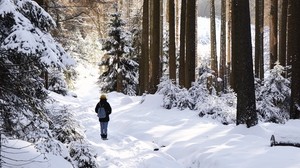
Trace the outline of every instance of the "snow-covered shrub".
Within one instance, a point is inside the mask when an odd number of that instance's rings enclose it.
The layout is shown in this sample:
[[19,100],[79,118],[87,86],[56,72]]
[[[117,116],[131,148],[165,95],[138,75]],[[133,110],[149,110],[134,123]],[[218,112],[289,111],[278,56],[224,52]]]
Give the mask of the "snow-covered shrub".
[[176,93],[176,100],[177,108],[181,110],[183,110],[187,108],[192,109],[190,110],[194,109],[193,99],[190,95],[187,89],[186,88],[182,88],[179,92]]
[[[193,83],[191,88],[187,91],[189,91],[189,95],[193,98],[193,102],[192,102],[195,106],[195,110],[199,110],[199,109],[202,105],[202,103],[208,102],[210,101],[206,99],[210,99],[210,91],[209,89],[215,90],[213,86],[209,86],[208,83],[208,79],[213,77],[212,74],[205,72]],[[214,93],[215,96],[215,92],[211,92]]]
[[215,119],[225,125],[235,123],[236,119],[236,96],[233,92],[229,92],[231,93],[222,94],[218,96],[216,95],[210,95],[207,99],[206,97],[205,102],[199,102],[198,106],[200,113],[199,111],[199,116],[202,117],[206,116],[210,118]]
[[96,162],[94,153],[89,145],[85,140],[84,134],[81,127],[78,123],[74,118],[72,113],[70,111],[66,106],[60,107],[56,105],[54,99],[49,109],[48,114],[52,122],[51,127],[52,133],[54,138],[64,144],[64,147],[68,149],[68,154],[60,153],[66,159],[72,163],[74,167],[83,168],[94,168],[99,167]]
[[49,116],[52,122],[51,128],[53,131],[53,136],[58,140],[63,143],[69,143],[73,141],[79,140],[84,138],[83,133],[80,132],[81,128],[79,124],[75,121],[74,116],[69,110],[66,106],[62,106],[64,107],[59,107],[59,109],[50,109],[48,113]]
[[73,141],[68,145],[70,156],[72,159],[72,163],[78,168],[94,168],[101,167],[97,164],[96,159],[97,156],[93,154],[92,148],[89,146],[87,142],[81,141]]
[[60,71],[57,69],[52,69],[49,74],[49,87],[48,89],[59,94],[61,94],[65,96],[66,94],[67,96],[68,91],[67,84],[65,80],[64,74]]
[[236,102],[236,95],[232,92],[224,94],[217,95],[216,91],[214,87],[208,80],[212,80],[214,77],[211,73],[203,72],[201,76],[197,80],[197,81],[193,83],[191,88],[188,90],[184,88],[180,88],[174,84],[171,80],[162,80],[158,86],[158,94],[164,95],[163,100],[163,107],[170,109],[176,107],[181,110],[188,108],[192,110],[199,111],[199,117],[208,117],[219,121],[224,124],[230,124],[235,122]]
[[213,81],[215,77],[210,73],[206,72],[204,72],[189,90],[190,93],[194,99],[195,105],[195,110],[199,111],[199,116],[202,117],[208,117],[214,119],[215,119],[226,125],[235,122],[235,114],[236,96],[232,92],[230,93],[217,95],[216,90],[212,82]]
[[291,95],[290,86],[290,81],[282,76],[284,69],[285,68],[280,65],[276,65],[273,69],[269,70],[266,74],[265,80],[263,85],[262,86],[257,88],[256,94],[257,100],[257,104],[258,116],[260,121],[279,123],[285,123],[286,120],[289,119],[289,103]]
[[178,93],[180,90],[174,83],[173,81],[168,79],[163,78],[158,86],[157,94],[162,94],[164,95],[163,102],[162,106],[166,108],[166,109],[170,109],[177,106],[176,93]]

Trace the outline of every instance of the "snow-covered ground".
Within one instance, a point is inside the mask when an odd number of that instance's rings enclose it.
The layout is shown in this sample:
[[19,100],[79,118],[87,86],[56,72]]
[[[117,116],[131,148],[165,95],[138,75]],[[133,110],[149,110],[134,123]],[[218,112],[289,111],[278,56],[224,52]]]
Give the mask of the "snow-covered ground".
[[[130,97],[116,92],[108,93],[108,101],[111,105],[113,110],[111,116],[108,135],[109,140],[105,141],[101,141],[99,130],[100,126],[94,108],[99,99],[100,93],[96,82],[98,75],[97,67],[85,66],[87,67],[79,66],[78,69],[81,73],[77,82],[75,93],[79,97],[63,96],[52,93],[50,95],[62,104],[68,106],[82,126],[85,133],[86,137],[97,155],[97,160],[101,167],[114,168],[224,168],[264,168],[268,167],[277,168],[300,168],[300,148],[292,147],[270,147],[270,138],[272,134],[289,137],[293,140],[299,136],[300,138],[300,120],[289,121],[286,125],[281,125],[266,123],[261,123],[254,127],[246,129],[245,125],[223,125],[216,121],[206,118],[199,118],[197,112],[188,110],[181,111],[176,109],[168,110],[161,107],[162,96],[158,95],[148,95],[145,97]],[[26,160],[34,157],[35,162],[17,167],[32,168],[37,168],[62,167],[67,168],[72,166],[65,161],[61,157],[49,154],[46,162],[32,146],[30,146],[22,150],[27,154],[18,153]],[[20,141],[10,141],[16,147],[24,147],[27,143]],[[157,152],[153,149],[159,149]],[[22,157],[14,156],[18,158]]]
[[[182,168],[186,167],[197,168],[251,168],[255,167],[290,168],[300,168],[300,149],[293,147],[270,147],[270,138],[273,133],[278,136],[282,135],[293,138],[300,134],[300,120],[290,121],[284,125],[280,125],[263,123],[251,128],[246,128],[244,124],[239,126],[231,125],[225,126],[211,119],[203,118],[199,118],[197,112],[188,110],[181,111],[176,109],[168,110],[161,107],[162,97],[159,95],[148,95],[145,97],[131,97],[118,93],[108,93],[108,100],[111,105],[113,110],[109,124],[109,130],[108,141],[103,141],[100,139],[99,124],[94,108],[99,99],[100,94],[96,81],[98,75],[96,68],[85,67],[79,72],[84,72],[79,78],[76,88],[76,93],[79,98],[64,97],[55,94],[55,98],[68,105],[74,109],[74,114],[84,128],[86,136],[89,140],[98,156],[97,160],[102,167],[119,168]],[[154,151],[155,147],[160,150]]]
[[[182,111],[175,109],[168,110],[161,107],[162,101],[162,96],[158,95],[148,95],[145,97],[131,97],[115,92],[107,94],[109,103],[111,104],[113,110],[110,118],[108,134],[109,141],[102,141],[100,137],[99,123],[94,108],[100,97],[99,88],[96,83],[96,81],[99,75],[97,66],[85,66],[78,64],[79,77],[75,85],[75,91],[77,98],[70,96],[63,96],[53,93],[49,95],[60,103],[60,105],[66,105],[74,115],[83,128],[86,137],[92,148],[97,155],[97,162],[104,168],[255,168],[300,168],[300,148],[292,147],[270,147],[270,138],[273,133],[280,139],[288,136],[288,140],[300,142],[300,120],[288,121],[285,125],[281,125],[266,123],[261,123],[251,128],[246,128],[245,125],[224,125],[214,120],[206,118],[200,118],[197,111],[184,110]],[[10,167],[37,168],[71,168],[72,166],[60,156],[47,154],[47,160],[29,143],[17,140],[9,141],[9,146],[15,147],[11,151],[7,150],[6,156],[20,160],[25,160],[22,165],[16,163]],[[198,37],[204,41],[200,42],[202,54],[207,55],[209,43],[205,40],[209,38],[206,30]],[[207,27],[198,27],[198,29],[210,29]],[[203,19],[198,22],[207,22]],[[18,152],[14,152],[17,148]]]

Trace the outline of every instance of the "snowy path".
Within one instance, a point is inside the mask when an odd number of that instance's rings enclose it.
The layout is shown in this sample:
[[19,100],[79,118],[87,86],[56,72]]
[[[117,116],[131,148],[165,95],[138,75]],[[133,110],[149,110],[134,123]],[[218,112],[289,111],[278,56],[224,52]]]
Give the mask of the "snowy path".
[[[148,95],[143,103],[140,105],[141,97],[130,97],[115,92],[108,94],[108,100],[111,105],[113,110],[109,124],[108,137],[109,141],[102,141],[100,137],[99,124],[94,108],[99,99],[100,94],[96,81],[98,76],[97,68],[87,67],[79,67],[80,76],[76,84],[76,90],[77,98],[61,98],[60,102],[69,106],[77,119],[82,125],[88,140],[97,155],[97,160],[101,168],[212,168],[251,168],[255,167],[262,168],[268,167],[277,168],[295,168],[300,167],[300,161],[294,158],[300,158],[299,148],[287,147],[269,147],[270,137],[274,132],[286,132],[291,134],[298,135],[300,131],[294,131],[299,129],[300,125],[299,121],[291,121],[284,125],[279,125],[267,123],[261,123],[254,127],[249,129],[242,125],[238,126],[232,125],[225,126],[215,120],[204,118],[199,118],[197,112],[188,110],[180,111],[176,109],[168,110],[164,109],[160,106],[162,98],[158,95]],[[157,147],[161,149],[158,152],[153,150]]]
[[119,119],[113,120],[129,108],[138,104],[138,100],[134,102],[129,98],[124,98],[124,96],[118,96],[118,93],[113,93],[108,96],[108,100],[112,107],[113,111],[111,115],[111,121],[109,122],[108,141],[104,141],[100,139],[99,122],[94,111],[95,106],[99,99],[100,94],[99,91],[99,86],[96,85],[96,81],[98,76],[96,69],[93,71],[88,71],[94,69],[81,68],[87,70],[80,74],[79,79],[76,84],[76,90],[77,98],[69,103],[73,108],[76,119],[80,122],[84,129],[87,138],[97,154],[97,160],[102,167],[117,168],[152,167],[160,167],[161,163],[165,165],[169,162],[170,167],[180,167],[172,157],[162,152],[157,152],[153,150],[158,145],[151,141],[154,139],[150,137],[146,140],[139,139],[132,134],[128,134],[129,130],[125,130],[130,127],[117,122]]

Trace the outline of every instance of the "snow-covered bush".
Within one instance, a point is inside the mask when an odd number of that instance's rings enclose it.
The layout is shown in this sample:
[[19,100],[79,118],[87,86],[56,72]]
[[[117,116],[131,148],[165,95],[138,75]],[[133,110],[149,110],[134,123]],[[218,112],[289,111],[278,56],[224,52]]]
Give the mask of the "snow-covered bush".
[[183,110],[187,108],[192,109],[194,109],[195,104],[194,103],[193,99],[190,95],[188,90],[185,88],[183,88],[176,93],[177,108],[181,110]]
[[213,119],[215,119],[226,125],[235,122],[236,97],[233,92],[231,92],[224,94],[217,95],[216,89],[215,88],[213,82],[215,78],[212,74],[205,71],[202,74],[189,90],[189,91],[194,99],[195,105],[195,110],[199,111],[199,116],[202,117],[209,117]]
[[260,121],[279,123],[285,123],[285,121],[289,119],[289,104],[291,95],[290,86],[290,81],[282,76],[284,69],[285,68],[280,65],[276,65],[273,69],[269,70],[266,74],[265,80],[262,86],[258,87],[256,90],[257,104],[258,116]]
[[68,91],[68,87],[66,81],[64,80],[65,78],[63,73],[57,69],[55,68],[56,69],[52,69],[49,74],[49,87],[48,89],[59,94],[61,94],[65,96],[66,94],[67,96]]
[[79,124],[75,121],[74,116],[69,110],[66,106],[62,106],[64,107],[56,107],[56,109],[53,108],[55,107],[51,107],[48,112],[48,116],[49,116],[52,122],[51,128],[53,131],[53,136],[58,140],[63,143],[69,143],[73,141],[80,140],[84,138],[83,133],[80,132],[81,128]]
[[223,94],[217,95],[215,90],[214,85],[212,85],[207,81],[212,79],[213,75],[207,72],[203,72],[202,74],[192,86],[189,90],[182,88],[182,89],[175,85],[172,81],[168,80],[162,80],[158,87],[158,94],[164,94],[163,102],[162,106],[168,109],[175,107],[181,110],[188,108],[194,110],[199,111],[199,117],[207,117],[215,119],[219,121],[224,124],[228,124],[236,122],[235,121],[236,99],[236,95],[232,92],[226,93],[228,94]]
[[81,141],[73,141],[68,145],[70,156],[71,156],[73,165],[74,165],[78,168],[94,168],[101,167],[97,164],[96,159],[97,155],[93,155],[92,149],[88,144],[87,142]]
[[96,162],[95,158],[96,156],[89,145],[85,140],[85,137],[81,127],[75,119],[73,115],[70,111],[66,106],[61,107],[56,105],[54,99],[49,107],[48,114],[51,120],[51,128],[54,139],[60,141],[64,146],[59,148],[65,148],[68,152],[68,154],[63,153],[63,149],[59,154],[72,163],[74,167],[79,168],[94,168],[99,167]]
[[166,108],[166,109],[170,109],[177,106],[177,102],[176,95],[180,90],[174,83],[172,80],[166,79],[163,78],[158,86],[158,90],[157,93],[165,95],[164,96],[163,102],[162,106]]

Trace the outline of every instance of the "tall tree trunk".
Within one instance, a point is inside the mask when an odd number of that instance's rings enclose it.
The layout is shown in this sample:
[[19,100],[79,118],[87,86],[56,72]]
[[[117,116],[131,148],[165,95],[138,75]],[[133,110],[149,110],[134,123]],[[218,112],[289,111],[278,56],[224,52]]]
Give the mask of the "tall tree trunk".
[[221,0],[221,28],[220,45],[220,61],[219,72],[219,76],[222,80],[221,90],[224,92],[226,89],[226,78],[225,74],[226,70],[226,0]]
[[300,1],[293,0],[289,0],[289,4],[290,16],[288,29],[289,29],[288,33],[290,34],[289,37],[291,38],[288,45],[289,45],[291,50],[290,52],[292,59],[292,69],[291,88],[291,99],[290,114],[290,118],[293,119],[300,119],[300,91],[299,86],[300,88],[300,46],[300,15]]
[[228,46],[227,55],[227,63],[228,67],[227,72],[227,78],[230,84],[231,88],[235,91],[236,91],[235,82],[234,76],[231,74],[235,73],[233,71],[234,69],[232,63],[232,16],[232,8],[233,0],[229,0],[227,5],[228,7],[228,28],[227,35],[228,33],[227,42]]
[[143,19],[142,28],[143,26],[142,33],[142,53],[139,62],[140,66],[139,67],[139,85],[140,89],[139,93],[142,94],[146,91],[148,90],[149,76],[149,34],[149,0],[144,0],[143,5]]
[[149,2],[153,3],[153,7],[151,8],[153,12],[152,13],[152,19],[151,23],[152,27],[151,35],[150,60],[150,69],[152,73],[151,72],[150,81],[150,85],[149,92],[153,94],[157,91],[157,85],[159,84],[159,80],[160,74],[159,75],[160,63],[160,0],[154,0]]
[[288,1],[286,0],[281,0],[281,9],[279,25],[279,61],[282,66],[286,66],[286,38],[287,32],[286,34],[287,18],[287,11]]
[[[163,54],[164,56],[163,52],[164,53],[163,49],[164,37],[163,39],[164,33],[164,13],[165,15],[164,10],[164,1],[162,0],[160,0],[160,19],[159,24],[160,30],[159,41],[160,43],[159,48],[160,46],[159,51],[160,51],[159,54],[159,60],[163,60]],[[159,68],[159,78],[158,76],[159,80],[162,76],[163,75],[164,63],[163,61],[160,61]]]
[[184,87],[188,87],[185,84],[185,74],[186,76],[185,67],[185,61],[186,53],[185,48],[186,42],[185,44],[186,35],[185,37],[186,27],[185,28],[186,20],[186,0],[182,0],[181,7],[181,14],[180,31],[180,48],[179,65],[179,85]]
[[278,28],[277,30],[278,22],[278,0],[271,0],[270,18],[270,69],[274,69],[273,68],[275,64],[278,59],[277,48],[278,50],[277,33]]
[[210,0],[211,9],[210,12],[210,28],[211,44],[211,68],[214,72],[216,77],[218,74],[218,63],[217,59],[216,42],[216,33],[215,16],[215,0]]
[[196,55],[196,1],[194,0],[187,0],[186,27],[186,40],[187,38],[186,42],[186,77],[185,84],[187,88],[191,87],[191,83],[196,80],[195,79]]
[[293,56],[295,52],[292,43],[293,37],[296,31],[293,25],[292,25],[294,21],[295,17],[292,17],[292,10],[293,8],[291,7],[292,3],[293,0],[288,0],[288,8],[287,25],[287,57],[286,64],[288,68],[287,69],[287,77],[291,77],[291,72],[292,60],[292,56]]
[[255,3],[255,44],[255,77],[262,79],[264,78],[264,71],[263,64],[264,64],[263,60],[264,43],[263,45],[264,26],[264,0],[256,0]]
[[180,7],[178,7],[182,4],[180,4],[180,0],[176,0],[175,3],[175,21],[176,19],[175,24],[176,30],[175,28],[176,34],[176,38],[175,42],[176,46],[176,50],[175,49],[176,53],[177,56],[177,52],[180,50],[177,50],[177,47],[178,49],[180,43],[179,42],[180,38],[179,40],[180,29],[179,25],[180,21]]
[[233,75],[234,75],[236,80],[237,100],[237,117],[236,124],[246,124],[248,128],[257,124],[257,117],[255,100],[254,79],[253,69],[252,54],[251,36],[250,21],[249,0],[233,0],[233,9],[232,46],[233,67],[236,68]]
[[175,35],[175,7],[174,0],[169,0],[169,75],[170,79],[174,80],[175,84],[176,82],[176,56]]

